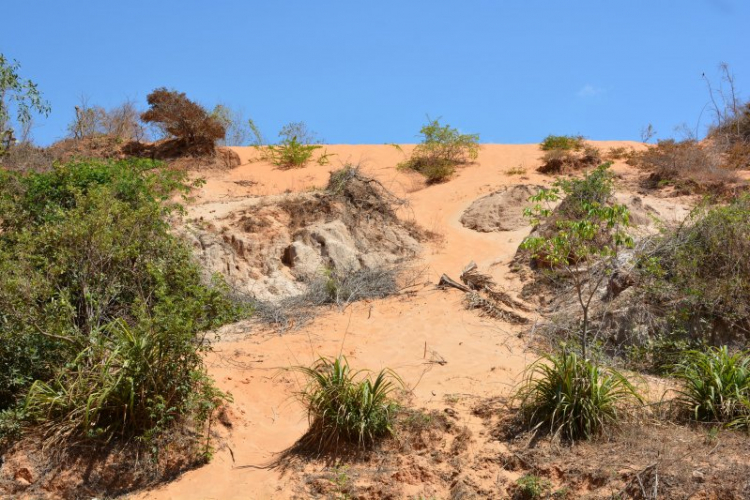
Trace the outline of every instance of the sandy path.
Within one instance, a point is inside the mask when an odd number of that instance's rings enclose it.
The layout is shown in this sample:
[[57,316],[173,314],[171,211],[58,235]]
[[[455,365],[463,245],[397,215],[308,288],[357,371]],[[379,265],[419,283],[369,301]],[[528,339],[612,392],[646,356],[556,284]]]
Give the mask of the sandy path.
[[[359,163],[367,175],[373,176],[411,203],[401,214],[442,235],[442,241],[428,245],[418,266],[425,267],[425,286],[417,287],[412,293],[368,303],[358,303],[344,311],[328,311],[304,328],[281,335],[249,329],[243,339],[219,342],[207,363],[219,386],[233,395],[233,426],[211,463],[161,487],[133,496],[140,499],[188,499],[283,498],[291,496],[293,479],[268,466],[277,454],[294,443],[305,432],[307,421],[303,410],[292,397],[299,384],[295,374],[282,370],[292,365],[309,364],[321,355],[332,356],[343,350],[354,367],[376,369],[389,367],[397,371],[414,391],[414,405],[430,408],[444,408],[446,398],[474,398],[507,393],[534,355],[525,350],[517,327],[484,318],[462,308],[460,292],[435,290],[434,284],[443,271],[456,278],[465,264],[474,259],[481,270],[491,272],[499,284],[514,292],[514,282],[506,266],[529,229],[498,233],[479,233],[462,227],[458,218],[472,201],[505,185],[524,183],[549,185],[551,178],[535,173],[540,151],[536,145],[484,145],[478,163],[461,169],[451,182],[425,188],[417,176],[397,171],[395,166],[404,156],[394,146],[343,146],[327,146],[328,152],[336,155],[329,166],[314,165],[298,170],[281,171],[266,163],[248,161],[256,153],[250,148],[236,148],[244,163],[231,171],[202,172],[206,184],[197,195],[190,216],[229,210],[247,196],[261,196],[325,186],[329,172],[345,162]],[[604,152],[610,147],[637,144],[624,142],[597,142]],[[526,167],[525,175],[507,175],[509,168]],[[439,357],[448,363],[441,365],[429,362]]]

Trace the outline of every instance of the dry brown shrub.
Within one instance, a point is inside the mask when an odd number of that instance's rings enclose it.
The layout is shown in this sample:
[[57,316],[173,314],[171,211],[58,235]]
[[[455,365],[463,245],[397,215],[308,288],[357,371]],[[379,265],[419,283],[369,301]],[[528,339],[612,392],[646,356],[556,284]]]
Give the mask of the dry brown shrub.
[[0,156],[0,166],[9,170],[26,172],[29,171],[39,172],[47,170],[52,167],[53,157],[51,153],[48,149],[35,146],[34,144],[27,142],[23,142],[10,147],[4,155]]
[[133,100],[128,100],[117,106],[108,110],[100,106],[89,105],[87,98],[83,97],[75,108],[75,118],[68,126],[69,138],[80,140],[88,140],[104,136],[113,138],[120,142],[137,141],[143,140],[146,136],[145,128],[140,122],[139,112]]
[[203,107],[187,98],[185,94],[163,88],[158,88],[148,95],[147,99],[150,109],[142,114],[141,118],[144,122],[155,124],[172,137],[176,147],[184,153],[198,156],[214,154],[216,141],[225,138],[226,130],[220,121],[210,115]]
[[118,158],[122,158],[127,155],[122,152],[123,146],[121,141],[114,137],[103,135],[80,138],[79,139],[69,138],[61,140],[51,145],[48,150],[54,160],[62,162],[66,162],[76,158],[99,158],[103,159]]
[[726,169],[733,170],[745,170],[750,169],[750,142],[737,142],[728,148],[725,154],[723,161],[723,165]]
[[585,145],[582,150],[568,149],[554,149],[547,151],[541,159],[543,163],[537,170],[542,173],[551,174],[559,174],[592,168],[598,166],[602,161],[601,152],[596,148],[589,145]]
[[738,176],[730,170],[722,167],[722,156],[716,149],[709,144],[702,144],[694,140],[675,141],[670,139],[661,141],[646,150],[636,154],[631,159],[630,163],[651,173],[643,182],[644,187],[651,189],[656,189],[667,186],[673,186],[677,194],[712,194],[722,196],[728,196],[732,195],[739,181]]

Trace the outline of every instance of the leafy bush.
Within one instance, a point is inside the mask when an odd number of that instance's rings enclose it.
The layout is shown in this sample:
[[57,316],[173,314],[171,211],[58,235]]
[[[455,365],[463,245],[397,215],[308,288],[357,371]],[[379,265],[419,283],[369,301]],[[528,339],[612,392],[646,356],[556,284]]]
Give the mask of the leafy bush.
[[427,179],[428,183],[437,183],[445,181],[454,173],[457,166],[477,159],[479,151],[479,134],[462,134],[456,129],[447,124],[441,126],[439,119],[431,120],[421,128],[420,133],[422,137],[421,143],[416,146],[410,158],[398,166],[402,169],[410,169],[422,173]]
[[534,500],[544,498],[551,490],[552,486],[550,481],[536,475],[530,474],[526,474],[518,479],[516,482],[517,489],[514,498],[521,500]]
[[705,422],[723,422],[747,427],[750,422],[750,355],[744,351],[730,354],[726,346],[705,351],[691,351],[686,354],[684,361],[677,366],[676,375],[685,385],[680,391],[678,400],[694,420]]
[[[529,199],[536,204],[525,210],[525,214],[537,227],[534,233],[523,241],[520,248],[529,253],[534,264],[550,268],[552,273],[558,274],[570,281],[582,310],[581,335],[583,358],[587,356],[589,317],[590,305],[601,286],[610,276],[619,248],[632,246],[634,240],[625,232],[629,224],[629,212],[626,206],[612,203],[613,179],[607,163],[580,179],[558,180],[552,189],[543,189]],[[559,200],[561,190],[566,196],[554,212],[550,205]]]
[[53,421],[60,432],[92,434],[144,434],[189,412],[192,404],[211,391],[200,353],[208,347],[196,334],[238,317],[241,311],[226,298],[226,287],[219,280],[209,287],[201,282],[201,273],[185,243],[171,235],[167,217],[180,207],[169,201],[175,191],[187,192],[186,176],[149,161],[135,160],[118,162],[86,161],[57,165],[48,173],[0,173],[0,357],[0,410],[25,403],[34,418]]
[[598,436],[609,427],[616,426],[622,418],[621,408],[624,403],[642,400],[635,387],[621,374],[613,369],[600,366],[586,359],[579,358],[576,353],[564,350],[561,354],[544,356],[529,367],[525,380],[515,396],[520,403],[521,417],[525,424],[532,427],[546,429],[554,435],[573,440]]
[[154,123],[170,136],[182,147],[185,153],[200,155],[211,154],[215,151],[215,142],[225,138],[226,130],[222,123],[206,111],[203,107],[187,98],[185,94],[164,88],[159,88],[150,93],[147,98],[150,109],[141,115],[141,119],[147,123]]
[[296,368],[309,380],[307,386],[299,395],[302,402],[307,408],[310,427],[304,439],[306,443],[322,451],[335,450],[341,445],[352,444],[365,448],[382,438],[393,433],[393,426],[397,405],[391,397],[393,390],[402,383],[401,379],[389,369],[382,370],[372,379],[368,376],[361,377],[362,371],[352,371],[346,358],[341,356],[334,359],[321,358],[313,367],[300,367]]
[[569,151],[578,151],[584,148],[584,138],[581,136],[575,136],[563,135],[559,136],[553,135],[549,135],[540,143],[540,148],[544,151],[560,150]]
[[4,54],[0,53],[0,157],[14,144],[16,139],[11,119],[11,111],[14,106],[16,123],[22,127],[22,133],[21,142],[26,142],[28,138],[28,131],[32,118],[31,111],[47,116],[50,111],[49,103],[43,99],[42,94],[38,89],[37,84],[30,80],[22,78],[18,73],[20,66],[19,62],[7,59]]
[[[268,145],[263,150],[263,158],[275,165],[282,168],[300,168],[305,166],[312,158],[316,150],[320,149],[323,147],[315,142],[315,134],[309,131],[304,122],[297,122],[285,125],[279,134],[281,141],[276,145]],[[324,153],[317,160],[318,164],[323,165],[328,163],[329,154]]]

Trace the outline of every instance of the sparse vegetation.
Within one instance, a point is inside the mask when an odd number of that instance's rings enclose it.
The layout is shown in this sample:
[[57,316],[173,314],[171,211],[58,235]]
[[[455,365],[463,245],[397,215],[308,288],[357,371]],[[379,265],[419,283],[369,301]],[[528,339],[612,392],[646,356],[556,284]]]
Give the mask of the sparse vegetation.
[[510,176],[515,175],[522,175],[526,174],[526,169],[522,164],[518,166],[510,169],[505,172],[506,174]]
[[[587,358],[589,323],[589,311],[594,297],[610,276],[620,247],[632,246],[633,241],[626,231],[629,224],[629,212],[626,206],[612,202],[613,180],[608,164],[604,164],[580,179],[558,180],[553,188],[541,190],[530,200],[537,203],[525,213],[537,227],[537,231],[522,242],[521,249],[527,251],[538,265],[550,268],[550,274],[561,275],[572,284],[582,312],[580,335],[583,358]],[[561,192],[566,195],[554,211],[550,204],[559,201]]]
[[549,149],[542,157],[542,164],[538,169],[539,172],[552,174],[561,174],[594,167],[602,162],[600,151],[596,148],[589,145],[585,145],[580,148],[556,149]]
[[606,430],[618,425],[624,415],[623,404],[641,401],[641,397],[636,389],[624,376],[614,369],[604,367],[579,356],[575,352],[564,349],[560,354],[544,356],[528,368],[526,377],[515,396],[520,406],[522,421],[528,426],[547,431],[556,436],[572,440],[597,437]]
[[598,149],[590,145],[586,144],[582,136],[571,136],[563,135],[561,136],[549,135],[541,142],[540,147],[545,153],[542,158],[542,166],[537,170],[543,173],[564,173],[594,167],[601,163],[602,158]]
[[118,143],[142,140],[146,135],[146,131],[139,119],[140,114],[134,102],[129,100],[109,110],[102,107],[89,105],[87,98],[81,98],[80,104],[75,107],[75,118],[68,126],[69,136],[75,139],[92,139],[103,136],[114,139]]
[[444,182],[454,174],[457,166],[474,160],[478,157],[479,149],[479,134],[463,134],[448,125],[441,125],[439,119],[429,120],[421,129],[420,133],[422,140],[415,148],[410,158],[399,165],[399,168],[414,170],[424,175],[429,183],[435,183]]
[[723,343],[744,343],[750,331],[750,264],[746,257],[750,251],[750,198],[746,195],[724,206],[711,207],[701,206],[694,210],[685,222],[644,243],[638,267],[640,287],[647,303],[657,307],[668,323],[670,331],[684,332],[685,339],[702,339],[716,345]]
[[[279,134],[280,141],[277,145],[257,146],[262,152],[262,158],[281,168],[302,168],[313,158],[316,150],[324,148],[317,141],[313,132],[309,131],[304,122],[293,122],[284,126]],[[328,163],[330,155],[324,152],[316,161],[320,166]],[[256,130],[256,136],[260,138],[259,134]]]
[[217,104],[211,112],[211,116],[223,125],[226,131],[224,138],[218,140],[218,144],[226,146],[245,146],[253,134],[252,128],[253,124],[252,120],[246,119],[240,110],[224,104]]
[[393,391],[404,383],[393,371],[386,369],[379,372],[374,378],[362,371],[353,371],[345,357],[341,356],[332,359],[322,358],[312,367],[296,367],[307,378],[307,385],[299,395],[301,400],[307,409],[310,426],[303,440],[308,445],[319,451],[333,451],[345,445],[353,445],[360,448],[369,447],[380,439],[394,433],[393,425],[398,406],[392,397]]
[[708,146],[701,144],[694,140],[677,141],[671,139],[663,140],[643,151],[635,154],[628,160],[631,164],[649,171],[650,175],[644,182],[644,186],[654,189],[672,185],[679,194],[707,193],[721,195],[731,195],[733,187],[739,180],[735,172],[722,166],[722,156]]

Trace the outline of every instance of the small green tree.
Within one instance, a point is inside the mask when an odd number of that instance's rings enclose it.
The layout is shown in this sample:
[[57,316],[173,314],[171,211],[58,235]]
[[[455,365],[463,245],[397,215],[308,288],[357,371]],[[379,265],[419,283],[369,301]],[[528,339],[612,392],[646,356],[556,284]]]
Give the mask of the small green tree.
[[48,102],[42,98],[42,94],[38,89],[37,84],[30,80],[21,78],[18,73],[21,65],[16,61],[10,61],[0,52],[0,153],[10,145],[13,132],[10,122],[11,118],[11,103],[15,103],[16,113],[16,119],[22,126],[31,122],[33,111],[47,116],[50,110]]
[[479,134],[463,134],[448,125],[441,125],[439,119],[432,120],[428,118],[428,123],[421,128],[420,133],[422,140],[416,147],[407,161],[399,164],[399,168],[415,170],[426,176],[429,183],[436,183],[444,181],[454,173],[456,166],[477,159],[479,151]]
[[[612,203],[613,177],[609,169],[610,163],[605,163],[581,179],[558,180],[551,189],[542,189],[529,200],[536,203],[524,213],[536,225],[539,234],[530,236],[522,243],[521,248],[530,252],[533,259],[549,267],[552,273],[559,273],[571,282],[582,310],[582,318],[580,331],[583,359],[587,359],[587,352],[589,337],[589,314],[592,301],[600,287],[611,275],[617,257],[618,249],[624,246],[632,246],[633,241],[626,231],[629,224],[629,209],[624,205]],[[561,199],[561,192],[565,198],[555,211],[551,205]]]

